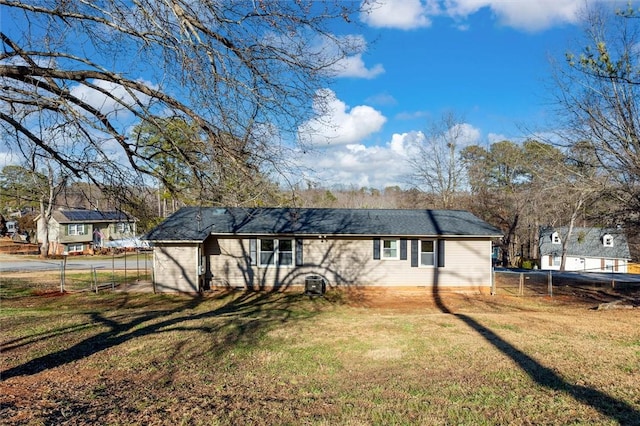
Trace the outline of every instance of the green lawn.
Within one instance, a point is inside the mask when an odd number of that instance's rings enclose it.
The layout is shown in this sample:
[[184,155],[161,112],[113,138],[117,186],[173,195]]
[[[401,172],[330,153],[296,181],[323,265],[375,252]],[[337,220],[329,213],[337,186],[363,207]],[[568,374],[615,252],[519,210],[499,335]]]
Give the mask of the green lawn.
[[0,288],[1,351],[0,416],[5,424],[132,424],[397,425],[640,424],[640,309],[593,310],[591,304],[564,299],[445,295],[436,303],[425,294],[383,301],[378,294],[330,292],[323,298],[310,298],[298,293],[216,293],[199,298],[148,294],[102,293],[59,294],[15,280],[4,280]]

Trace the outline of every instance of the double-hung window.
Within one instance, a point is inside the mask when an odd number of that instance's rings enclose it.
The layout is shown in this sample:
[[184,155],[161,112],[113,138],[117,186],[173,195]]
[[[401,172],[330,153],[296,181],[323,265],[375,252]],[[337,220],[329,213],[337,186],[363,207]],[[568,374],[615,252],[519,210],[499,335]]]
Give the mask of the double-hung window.
[[129,223],[123,222],[119,222],[116,226],[116,231],[119,233],[126,233],[130,232],[130,228]]
[[72,236],[75,235],[84,235],[86,234],[85,229],[85,224],[69,224],[68,227],[68,235]]
[[83,252],[84,246],[83,248],[83,244],[69,244],[67,247],[67,252],[70,253],[74,253]]
[[260,239],[258,248],[259,254],[259,262],[260,266],[274,265],[285,266],[293,266],[293,239]]
[[382,259],[399,259],[399,240],[382,240]]
[[435,266],[435,240],[420,240],[420,266]]

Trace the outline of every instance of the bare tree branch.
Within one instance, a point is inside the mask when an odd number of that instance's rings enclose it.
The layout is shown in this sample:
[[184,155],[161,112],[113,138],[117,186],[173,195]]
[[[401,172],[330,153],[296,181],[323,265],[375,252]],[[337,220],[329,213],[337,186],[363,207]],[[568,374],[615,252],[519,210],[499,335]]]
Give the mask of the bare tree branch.
[[[310,118],[315,93],[330,82],[335,64],[349,55],[360,53],[364,46],[353,38],[335,36],[330,29],[361,7],[359,3],[344,3],[338,0],[281,2],[162,0],[102,0],[28,1],[0,0],[0,4],[10,18],[0,34],[4,50],[0,55],[0,109],[7,133],[2,138],[8,146],[31,143],[63,167],[96,181],[112,182],[113,177],[139,181],[144,174],[163,179],[162,170],[149,164],[157,158],[143,153],[130,131],[138,123],[161,123],[165,117],[178,117],[196,127],[200,140],[207,145],[197,153],[184,148],[182,140],[170,141],[170,153],[199,178],[202,189],[217,184],[221,167],[204,168],[207,164],[248,165],[262,171],[277,163],[273,140],[294,140],[299,124]],[[64,140],[53,139],[51,134],[64,135]]]

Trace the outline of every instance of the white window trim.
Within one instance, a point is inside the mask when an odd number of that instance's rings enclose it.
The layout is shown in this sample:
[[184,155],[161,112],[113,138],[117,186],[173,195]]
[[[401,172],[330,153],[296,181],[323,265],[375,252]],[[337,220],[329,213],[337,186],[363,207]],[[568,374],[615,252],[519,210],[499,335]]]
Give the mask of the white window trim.
[[130,231],[130,224],[127,222],[118,222],[116,225],[116,232],[122,234],[131,232]]
[[613,247],[614,243],[613,238],[613,236],[609,234],[605,234],[607,235],[604,235],[602,240],[603,242],[603,246],[608,247]]
[[[399,260],[400,258],[400,240],[398,239],[382,239],[381,242],[381,249],[380,256],[381,260]],[[391,250],[394,248],[386,249],[385,248],[385,242],[391,242],[395,243],[395,256],[387,256],[385,252],[385,250]]]
[[[68,244],[66,247],[66,251],[69,253],[80,253],[84,251],[84,245],[80,243],[75,243],[73,244]],[[79,248],[79,249],[76,248],[80,247]]]
[[[433,239],[423,239],[419,241],[418,254],[418,264],[420,268],[435,268],[437,264],[437,240]],[[430,241],[433,245],[433,252],[428,252],[429,253],[433,253],[433,263],[428,265],[422,263],[422,242],[426,241]]]
[[561,244],[560,236],[559,236],[558,232],[554,232],[551,236],[552,243],[555,244]]
[[[257,238],[257,266],[261,267],[278,266],[276,267],[293,268],[295,265],[295,240],[292,238]],[[283,240],[291,241],[291,264],[280,264],[279,261],[280,258],[279,243]],[[263,263],[261,254],[262,254],[262,240],[274,240],[274,247],[272,259],[272,263]]]
[[73,236],[86,235],[86,225],[84,224],[68,224],[68,234],[69,236]]

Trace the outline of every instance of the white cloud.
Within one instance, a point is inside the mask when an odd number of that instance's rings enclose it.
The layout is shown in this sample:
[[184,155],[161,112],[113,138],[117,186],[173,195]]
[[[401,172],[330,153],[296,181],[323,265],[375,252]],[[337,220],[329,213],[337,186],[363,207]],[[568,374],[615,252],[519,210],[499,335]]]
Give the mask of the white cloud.
[[372,134],[379,131],[387,120],[380,112],[369,106],[361,105],[349,109],[347,105],[336,97],[335,93],[329,89],[325,89],[318,92],[314,105],[317,116],[299,127],[298,131],[301,142],[314,145],[344,145],[357,143]]
[[485,7],[491,10],[501,24],[507,26],[528,31],[536,31],[545,29],[557,24],[578,22],[578,13],[585,4],[584,0],[541,0],[519,1],[491,0],[445,0],[444,5],[445,13],[457,19],[464,19]]
[[[147,96],[135,91],[129,92],[126,88],[121,85],[101,80],[92,80],[91,84],[106,92],[110,93],[110,97],[100,91],[84,85],[76,85],[70,93],[104,114],[116,112],[122,112],[128,115],[127,110],[124,105],[133,106],[138,102],[145,104],[150,100]],[[140,81],[150,87],[155,87],[150,82]]]
[[578,19],[578,13],[585,4],[585,0],[445,0],[441,1],[429,0],[379,0],[370,4],[362,4],[365,10],[361,14],[361,20],[373,28],[393,28],[405,30],[431,26],[433,16],[448,16],[456,20],[456,27],[463,31],[469,30],[469,25],[464,20],[484,8],[488,8],[497,19],[499,24],[526,31],[539,31],[558,24],[571,23],[576,23]]
[[431,26],[431,21],[428,15],[433,15],[437,14],[437,2],[433,1],[409,0],[385,0],[366,4],[363,2],[364,11],[360,14],[360,19],[371,27],[380,28],[395,28],[404,30]]
[[503,134],[489,133],[487,136],[487,141],[491,144],[507,140],[511,140]]
[[366,146],[362,144],[351,144],[340,146],[331,146],[309,152],[299,157],[300,167],[307,170],[309,174],[307,178],[321,182],[323,186],[364,187],[372,187],[382,189],[389,186],[406,186],[406,176],[408,172],[408,165],[407,160],[415,150],[415,146],[424,139],[424,134],[420,132],[409,132],[400,134],[394,134],[389,142],[382,146]]
[[[361,55],[367,51],[367,41],[363,35],[358,35],[350,34],[339,38],[339,42],[343,47],[348,45],[350,54],[336,62],[329,70],[334,77],[352,77],[372,79],[385,72],[384,68],[382,64],[377,64],[368,69]],[[323,56],[322,52],[328,53],[332,56],[339,57],[344,53],[337,48],[336,41],[328,37],[317,37],[317,45],[311,54]]]
[[[426,135],[420,131],[412,131],[404,133],[395,133],[385,145],[367,146],[358,143],[342,145],[330,145],[307,152],[298,156],[296,160],[300,169],[306,170],[308,174],[304,178],[312,181],[316,181],[327,187],[337,186],[350,187],[370,187],[381,189],[392,186],[408,187],[409,181],[410,167],[408,161],[417,154],[419,145],[425,143]],[[455,137],[460,149],[470,145],[480,143],[481,137],[481,131],[469,124],[463,123],[450,130]]]
[[463,123],[461,124],[457,124],[450,129],[447,136],[450,138],[454,138],[458,147],[464,147],[476,144],[480,141],[481,133],[479,129],[467,123]]
[[362,58],[362,54],[357,54],[352,56],[347,57],[342,60],[337,62],[333,67],[336,77],[354,77],[372,79],[385,72],[384,68],[381,64],[377,64],[368,70]]

